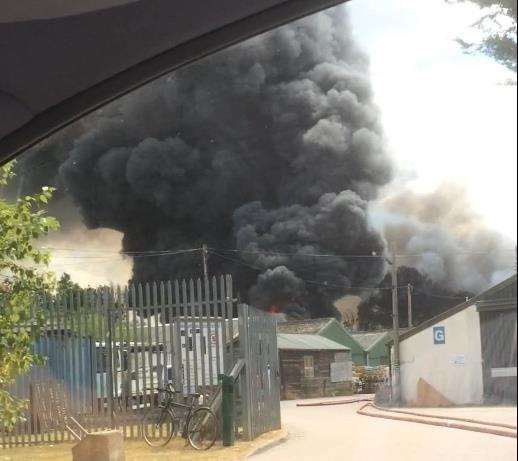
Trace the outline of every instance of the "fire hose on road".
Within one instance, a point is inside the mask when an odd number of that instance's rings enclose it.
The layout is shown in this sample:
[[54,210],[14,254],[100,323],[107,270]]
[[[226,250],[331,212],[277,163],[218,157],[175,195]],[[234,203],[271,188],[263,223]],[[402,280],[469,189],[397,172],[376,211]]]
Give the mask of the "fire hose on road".
[[[411,422],[434,426],[452,428],[513,438],[517,438],[517,426],[508,424],[491,422],[467,418],[443,415],[434,415],[404,410],[399,410],[380,407],[374,403],[372,398],[361,398],[355,399],[338,401],[318,402],[303,404],[298,404],[299,407],[307,407],[349,404],[367,402],[356,411],[359,415],[396,421]],[[370,407],[379,413],[366,411]],[[386,413],[381,415],[379,412]]]
[[297,407],[307,407],[324,406],[328,406],[348,404],[354,403],[365,402],[373,402],[373,398],[357,398],[359,399],[343,400],[337,401],[319,402],[305,403],[301,403],[297,404]]
[[[438,415],[432,415],[399,410],[386,409],[379,407],[371,402],[362,406],[356,413],[360,415],[379,418],[399,421],[419,423],[427,425],[451,428],[496,435],[513,438],[517,438],[516,430],[516,426],[499,423],[488,422],[471,419]],[[365,411],[367,407],[371,407],[379,411],[393,414],[384,414],[372,413]],[[473,424],[478,424],[479,426],[473,426],[466,424],[462,424],[449,421],[458,421]],[[432,421],[419,418],[424,418],[437,419],[437,421]],[[398,416],[394,414],[400,414],[408,416]],[[513,430],[513,432],[508,431]]]

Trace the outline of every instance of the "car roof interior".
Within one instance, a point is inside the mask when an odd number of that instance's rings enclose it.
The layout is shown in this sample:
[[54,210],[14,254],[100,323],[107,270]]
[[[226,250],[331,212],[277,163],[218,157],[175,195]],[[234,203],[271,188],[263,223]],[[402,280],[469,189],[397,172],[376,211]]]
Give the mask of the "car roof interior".
[[3,0],[0,15],[0,60],[3,66],[0,75],[0,164],[4,163],[61,128],[114,99],[162,75],[225,47],[288,22],[338,4],[344,0],[141,0],[32,0]]

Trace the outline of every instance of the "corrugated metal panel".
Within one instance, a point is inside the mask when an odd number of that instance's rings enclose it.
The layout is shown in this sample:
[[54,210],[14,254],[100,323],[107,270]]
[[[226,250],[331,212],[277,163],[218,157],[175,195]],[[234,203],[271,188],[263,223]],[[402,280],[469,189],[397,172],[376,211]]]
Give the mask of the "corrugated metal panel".
[[316,350],[350,350],[350,349],[336,342],[317,335],[301,334],[293,334],[277,333],[278,347],[279,349]]
[[277,328],[278,332],[285,334],[318,334],[325,327],[335,319],[329,318],[323,318],[321,319],[315,319],[293,320],[278,323]]
[[369,351],[371,349],[380,341],[386,338],[388,334],[385,330],[384,332],[373,332],[353,334],[353,338],[360,344],[365,351]]

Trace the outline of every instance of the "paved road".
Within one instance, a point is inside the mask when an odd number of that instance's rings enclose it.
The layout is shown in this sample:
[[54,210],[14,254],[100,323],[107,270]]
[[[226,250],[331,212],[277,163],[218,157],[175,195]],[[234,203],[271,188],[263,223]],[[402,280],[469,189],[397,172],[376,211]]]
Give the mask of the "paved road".
[[[385,420],[356,415],[356,411],[361,404],[318,407],[296,407],[296,402],[282,402],[283,423],[290,434],[288,441],[263,453],[250,458],[255,461],[315,461],[319,460],[332,461],[354,460],[363,461],[376,460],[461,461],[504,461],[517,459],[517,440],[509,438],[405,422]],[[516,416],[516,410],[508,410]]]

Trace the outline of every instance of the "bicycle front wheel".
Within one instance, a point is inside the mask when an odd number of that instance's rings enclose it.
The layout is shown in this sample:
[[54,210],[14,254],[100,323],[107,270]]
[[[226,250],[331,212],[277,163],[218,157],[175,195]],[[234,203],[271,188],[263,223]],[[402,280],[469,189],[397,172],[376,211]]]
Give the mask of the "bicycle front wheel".
[[149,446],[156,447],[164,446],[170,441],[174,434],[175,430],[174,425],[175,423],[173,414],[165,408],[159,408],[153,408],[149,410],[145,414],[142,421],[142,431],[144,439]]
[[188,422],[187,433],[189,442],[192,447],[198,450],[207,450],[213,446],[216,440],[218,433],[218,423],[215,414],[208,408],[198,408],[192,415]]

